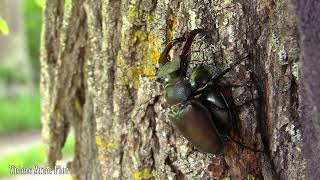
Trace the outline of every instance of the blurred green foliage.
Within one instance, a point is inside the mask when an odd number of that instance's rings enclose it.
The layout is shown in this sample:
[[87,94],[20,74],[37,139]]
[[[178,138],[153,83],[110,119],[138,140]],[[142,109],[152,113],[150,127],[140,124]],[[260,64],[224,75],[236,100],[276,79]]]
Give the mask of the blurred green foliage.
[[45,1],[46,0],[34,0],[37,5],[42,8],[44,7]]
[[0,32],[6,36],[10,34],[9,26],[8,25],[6,21],[1,17],[0,18]]
[[71,0],[65,0],[65,2],[64,7],[65,11],[69,8],[71,4]]
[[41,125],[40,120],[40,98],[39,93],[35,95],[26,95],[21,97],[17,97],[13,98],[7,97],[0,98],[0,134],[12,132],[20,130],[26,130],[40,128]]
[[17,72],[14,67],[5,64],[1,64],[0,67],[0,80],[1,80],[7,83],[13,82],[22,83],[26,83],[27,79],[21,73],[17,73]]
[[[30,148],[8,152],[4,154],[0,154],[0,177],[11,175],[9,170],[9,166],[12,165],[22,167],[24,168],[29,167],[34,167],[32,166],[43,164],[45,160],[45,155],[46,153],[43,144],[37,144],[30,147]],[[74,151],[75,142],[75,138],[73,134],[68,137],[65,145],[62,151],[63,157],[65,157],[72,154]]]
[[24,3],[24,20],[26,29],[28,53],[29,53],[33,71],[35,79],[34,78],[35,83],[39,83],[40,65],[40,41],[41,37],[42,17],[42,10],[43,0],[25,0]]

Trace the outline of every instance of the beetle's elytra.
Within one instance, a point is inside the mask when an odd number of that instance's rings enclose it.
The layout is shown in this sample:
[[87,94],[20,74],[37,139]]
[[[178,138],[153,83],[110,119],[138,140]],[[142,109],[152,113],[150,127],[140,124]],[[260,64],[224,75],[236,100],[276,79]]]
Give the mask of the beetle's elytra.
[[[243,59],[237,61],[228,68],[220,73],[216,76],[212,76],[206,69],[204,66],[199,66],[191,70],[191,74],[188,79],[186,75],[189,63],[187,57],[189,51],[192,43],[197,34],[201,33],[205,33],[205,29],[194,29],[182,37],[175,39],[169,43],[167,45],[160,56],[159,61],[159,67],[157,73],[157,80],[163,84],[165,89],[165,97],[167,102],[170,106],[170,110],[169,115],[170,119],[184,137],[188,140],[199,150],[206,153],[217,154],[217,155],[223,153],[225,137],[229,136],[235,122],[231,108],[227,100],[227,96],[218,84],[219,80],[236,65],[240,63]],[[174,45],[183,42],[185,43],[181,53],[177,58],[170,62],[167,58],[169,52]]]

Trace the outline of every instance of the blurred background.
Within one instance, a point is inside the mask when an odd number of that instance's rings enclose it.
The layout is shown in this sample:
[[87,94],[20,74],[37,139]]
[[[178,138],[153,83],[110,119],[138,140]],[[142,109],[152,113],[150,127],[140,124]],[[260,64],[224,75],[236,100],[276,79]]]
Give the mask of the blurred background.
[[[39,61],[42,18],[43,0],[0,0],[0,179],[71,179],[70,175],[12,175],[9,170],[9,166],[18,166],[24,168],[38,166],[44,166],[45,156],[45,150],[44,145],[41,140],[40,100],[39,90],[40,70],[40,59]],[[64,159],[60,162],[61,166],[65,166],[65,162],[72,157],[74,145],[74,138],[70,135],[63,150]]]

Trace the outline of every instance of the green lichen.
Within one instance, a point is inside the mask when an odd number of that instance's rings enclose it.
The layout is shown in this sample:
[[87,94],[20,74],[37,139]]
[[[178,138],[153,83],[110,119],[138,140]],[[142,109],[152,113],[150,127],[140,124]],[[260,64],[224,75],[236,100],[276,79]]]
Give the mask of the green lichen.
[[133,5],[129,5],[127,17],[129,19],[134,19],[139,17],[139,10],[137,6]]
[[136,171],[135,173],[134,171],[132,175],[134,180],[142,180],[151,179],[153,176],[152,172],[149,170],[151,169],[145,168],[141,171]]
[[154,15],[148,15],[146,19],[147,19],[147,22],[151,22],[154,21],[155,17]]

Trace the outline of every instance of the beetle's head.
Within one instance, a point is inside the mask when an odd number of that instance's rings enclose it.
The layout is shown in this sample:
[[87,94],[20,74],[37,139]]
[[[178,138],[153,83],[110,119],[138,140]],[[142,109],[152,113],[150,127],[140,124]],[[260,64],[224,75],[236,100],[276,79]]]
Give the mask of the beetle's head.
[[169,53],[173,46],[178,43],[184,42],[186,39],[184,36],[183,37],[177,38],[168,43],[165,48],[162,52],[159,58],[158,63],[159,66],[156,75],[157,81],[164,84],[165,85],[170,82],[171,79],[173,79],[177,78],[180,74],[181,66],[181,61],[182,63],[180,56],[179,56],[175,58],[171,61],[169,61],[168,56]]
[[180,73],[181,65],[181,60],[179,56],[172,61],[169,61],[165,63],[159,63],[159,66],[157,71],[156,76],[157,81],[164,84],[165,85],[170,84],[170,82],[179,77]]
[[191,94],[192,93],[192,89],[189,82],[182,76],[181,75],[181,57],[179,56],[175,60],[165,63],[167,64],[162,65],[158,68],[157,75],[157,81],[162,83],[164,85],[165,91],[165,97],[167,101],[168,104],[172,105],[180,103],[186,101]]

